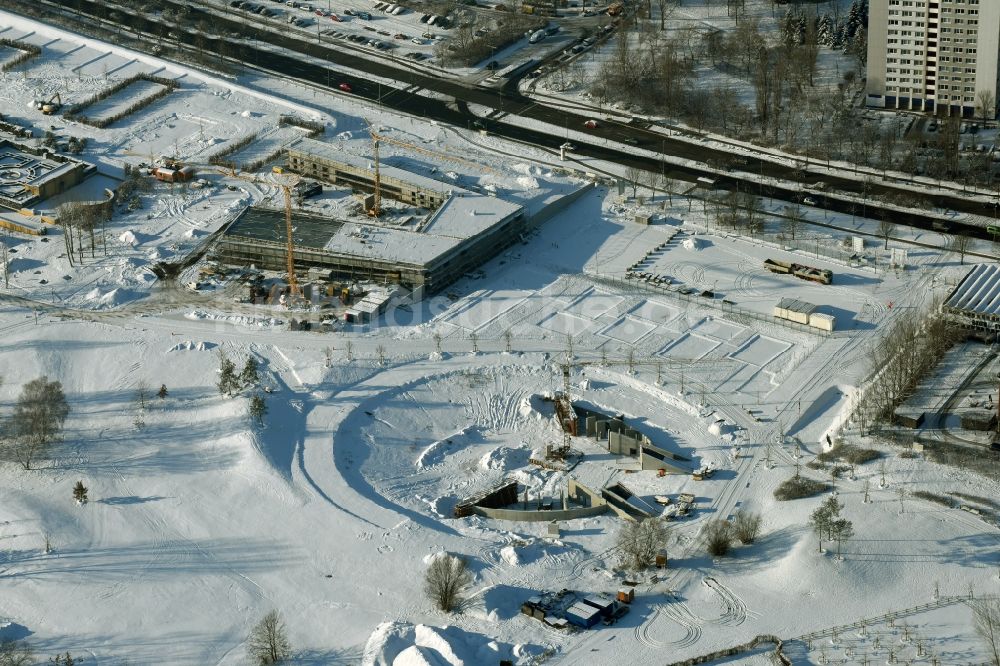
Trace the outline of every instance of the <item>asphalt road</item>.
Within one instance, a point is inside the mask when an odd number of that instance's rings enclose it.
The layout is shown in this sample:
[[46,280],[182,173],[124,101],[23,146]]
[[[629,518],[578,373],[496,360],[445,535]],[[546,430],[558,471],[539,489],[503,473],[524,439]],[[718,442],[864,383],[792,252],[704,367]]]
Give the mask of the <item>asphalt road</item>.
[[[378,102],[387,107],[460,127],[471,127],[480,121],[490,133],[555,150],[566,140],[556,134],[527,128],[505,115],[528,117],[554,126],[579,129],[593,114],[578,114],[523,97],[509,85],[500,90],[482,88],[404,68],[388,62],[364,57],[332,45],[318,44],[287,33],[280,33],[183,3],[167,0],[160,1],[161,7],[190,8],[194,22],[207,21],[216,35],[196,36],[196,31],[177,27],[161,28],[161,15],[137,14],[125,7],[116,12],[116,21],[150,35],[171,31],[175,40],[190,45],[201,41],[206,52],[224,53],[245,63],[317,85],[333,88],[344,82],[351,86],[352,94]],[[829,190],[862,194],[863,183],[858,180],[804,172],[765,160],[748,157],[739,169],[722,176],[712,176],[718,189],[746,191],[763,196],[801,203],[802,195],[795,183],[809,185],[825,182]],[[724,165],[732,162],[733,154],[669,137],[636,125],[599,120],[598,128],[589,131],[596,136],[704,164],[713,160]],[[575,154],[651,171],[664,171],[669,178],[694,182],[706,172],[698,168],[663,164],[660,160],[639,155],[625,147],[617,149],[574,139]],[[896,223],[925,229],[988,238],[984,228],[955,221],[942,222],[939,217],[885,209],[870,199],[863,212],[870,217],[886,217]],[[927,203],[947,209],[993,217],[996,213],[996,206],[944,195],[923,197]],[[110,6],[93,0],[42,0],[73,12],[107,20]],[[813,193],[814,206],[849,214],[862,212],[860,205]],[[867,193],[872,196],[912,192],[880,184],[868,184]],[[481,119],[469,110],[471,103],[498,110],[495,118]],[[787,188],[761,184],[766,177],[790,182]],[[366,74],[397,81],[397,86],[374,83]],[[251,34],[256,41],[250,43],[222,35]],[[313,57],[308,62],[285,51],[271,49],[271,45]],[[453,98],[448,101],[426,95],[426,90]],[[316,63],[323,60],[337,63],[337,70]],[[344,74],[341,68],[346,68],[358,74]]]

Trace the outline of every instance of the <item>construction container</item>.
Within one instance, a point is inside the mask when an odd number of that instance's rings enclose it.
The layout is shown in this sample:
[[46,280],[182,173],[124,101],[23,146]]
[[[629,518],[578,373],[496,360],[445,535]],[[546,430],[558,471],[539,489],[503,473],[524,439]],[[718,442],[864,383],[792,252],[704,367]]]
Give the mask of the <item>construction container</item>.
[[582,602],[577,602],[564,611],[566,619],[569,623],[582,628],[590,628],[599,622],[601,618],[601,612],[596,608]]
[[814,312],[809,315],[809,326],[829,332],[834,331],[835,321],[835,317],[832,315]]
[[620,588],[617,592],[617,600],[622,603],[631,604],[634,600],[634,588],[625,587],[627,588]]
[[602,595],[592,595],[584,598],[582,602],[599,610],[602,616],[606,616],[610,615],[614,608],[614,600],[609,596],[601,594]]
[[810,316],[815,310],[816,306],[796,299],[788,298],[784,298],[774,307],[773,314],[776,317],[799,323],[804,325],[808,325]]
[[658,568],[667,568],[668,564],[668,559],[666,550],[661,550],[656,553],[655,559],[655,566]]

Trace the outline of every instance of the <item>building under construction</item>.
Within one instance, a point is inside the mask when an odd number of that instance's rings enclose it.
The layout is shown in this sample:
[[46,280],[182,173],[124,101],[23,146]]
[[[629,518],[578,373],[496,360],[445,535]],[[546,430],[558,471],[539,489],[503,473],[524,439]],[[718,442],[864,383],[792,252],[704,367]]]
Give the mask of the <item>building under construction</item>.
[[[523,206],[489,195],[478,193],[384,164],[379,171],[382,195],[426,209],[425,213],[401,220],[373,218],[346,220],[295,211],[291,214],[296,268],[323,267],[340,279],[362,279],[397,283],[414,290],[416,296],[434,294],[521,238],[528,226]],[[216,251],[217,258],[227,263],[241,265],[254,264],[261,269],[282,270],[285,266],[286,250],[283,212],[252,207],[233,223],[219,241]],[[303,138],[288,150],[288,170],[367,192],[374,188],[374,171],[366,159],[342,153],[333,144]]]

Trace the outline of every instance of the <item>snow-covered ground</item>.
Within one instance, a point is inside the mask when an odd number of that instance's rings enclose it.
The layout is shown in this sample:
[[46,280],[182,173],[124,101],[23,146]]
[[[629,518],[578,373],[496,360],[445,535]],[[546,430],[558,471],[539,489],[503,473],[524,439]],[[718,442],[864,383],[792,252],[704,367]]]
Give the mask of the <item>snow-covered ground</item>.
[[[69,650],[85,664],[243,664],[249,628],[272,608],[281,611],[299,664],[531,664],[665,663],[774,634],[786,640],[795,664],[888,660],[890,654],[914,663],[980,663],[986,659],[961,596],[994,594],[997,583],[997,528],[970,513],[897,495],[897,488],[996,497],[997,482],[885,449],[885,486],[877,463],[862,465],[836,487],[857,535],[841,549],[819,549],[807,522],[819,499],[775,502],[772,490],[795,472],[796,452],[779,437],[794,434],[808,460],[844,419],[867,368],[867,350],[897,315],[945,293],[965,271],[939,234],[898,229],[889,245],[910,248],[908,269],[886,272],[881,240],[868,240],[878,271],[826,258],[851,235],[876,232],[874,221],[807,211],[807,217],[834,228],[803,226],[798,242],[781,245],[717,232],[699,203],[676,196],[640,203],[599,187],[439,297],[391,309],[380,322],[324,334],[287,331],[288,311],[234,304],[158,284],[150,269],[157,260],[182,257],[245,205],[277,197],[279,189],[264,178],[253,183],[217,173],[203,189],[156,187],[138,211],[117,216],[109,228],[108,251],[69,267],[58,228],[48,240],[21,239],[11,257],[11,287],[0,294],[0,414],[9,414],[23,383],[42,374],[63,383],[72,412],[51,461],[32,471],[0,462],[0,628],[27,639],[45,658]],[[463,168],[458,181],[495,186],[532,208],[573,182],[552,155],[350,105],[350,101],[253,75],[232,84],[147,60],[137,61],[23,26],[4,31],[46,45],[42,56],[8,78],[0,113],[48,124],[27,102],[58,87],[70,103],[104,81],[103,67],[139,67],[180,80],[180,90],[103,130],[73,124],[67,131],[92,139],[85,155],[110,179],[123,165],[175,150],[192,160],[252,132],[270,143],[244,149],[250,161],[282,141],[276,115],[292,112],[322,120],[346,151],[365,151],[363,115],[405,140],[472,158],[498,173]],[[520,603],[540,591],[613,592],[623,581],[613,546],[620,520],[608,515],[563,522],[559,538],[547,537],[547,524],[450,517],[455,503],[505,478],[515,478],[533,498],[557,498],[571,477],[595,489],[619,481],[650,504],[654,495],[696,494],[693,516],[671,524],[668,570],[641,576],[631,612],[614,626],[566,634],[520,614]],[[644,472],[585,437],[572,440],[584,458],[570,471],[547,471],[528,463],[532,453],[563,439],[542,396],[562,389],[566,356],[574,358],[569,380],[574,399],[624,419],[658,446],[719,470],[710,481]],[[457,614],[437,613],[421,592],[427,561],[444,550],[467,558],[475,578]],[[219,353],[260,361],[267,412],[263,428],[247,417],[248,393],[226,399],[215,389]],[[765,526],[758,542],[713,561],[700,545],[700,528],[743,507],[762,512]],[[833,335],[797,330],[761,318],[784,296],[810,301],[838,318]],[[670,290],[634,286],[623,274],[638,261],[690,288],[717,292],[711,303]],[[768,256],[832,269],[834,284],[825,288],[763,270]],[[387,160],[429,173],[457,171],[447,160],[414,159],[387,149]],[[138,407],[137,388],[164,384],[169,394]],[[77,507],[70,491],[79,479],[90,488],[90,503]],[[320,198],[316,209],[338,213],[338,195]],[[732,663],[761,664],[767,657],[755,653]],[[634,223],[637,212],[654,215],[650,227]],[[946,606],[917,609],[936,597]],[[867,479],[872,502],[862,503]]]

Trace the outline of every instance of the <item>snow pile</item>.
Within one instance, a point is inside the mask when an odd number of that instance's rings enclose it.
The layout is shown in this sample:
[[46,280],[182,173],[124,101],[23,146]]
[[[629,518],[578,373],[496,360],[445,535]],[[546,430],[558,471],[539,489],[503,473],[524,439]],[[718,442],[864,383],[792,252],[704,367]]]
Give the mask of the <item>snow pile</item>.
[[136,293],[122,288],[116,288],[106,292],[102,292],[101,288],[95,288],[86,294],[85,300],[91,303],[96,309],[112,308],[117,307],[134,300],[140,296]]
[[205,351],[213,348],[217,345],[213,343],[201,341],[197,342],[190,340],[185,340],[167,349],[167,352],[184,351]]
[[364,649],[361,662],[362,666],[473,666],[481,664],[495,664],[504,659],[510,659],[519,664],[525,664],[542,651],[539,646],[518,644],[514,646],[505,645],[482,635],[451,626],[437,627],[421,624],[414,625],[406,622],[384,622],[377,627],[370,636]]
[[285,323],[281,320],[276,318],[260,318],[238,315],[223,315],[211,313],[200,310],[196,310],[184,315],[186,319],[201,320],[218,321],[257,327],[279,326]]
[[694,251],[700,249],[701,245],[701,240],[694,238],[687,238],[681,243],[685,250]]
[[517,176],[516,181],[523,189],[528,190],[536,190],[539,188],[539,184],[538,180],[529,176]]
[[139,243],[136,236],[134,232],[130,230],[127,230],[119,236],[119,240],[124,244],[134,247],[138,245]]
[[470,428],[466,428],[446,438],[434,442],[426,447],[420,454],[415,462],[416,469],[420,470],[437,465],[443,462],[446,455],[455,444],[454,440],[467,437]]
[[500,550],[500,555],[504,562],[512,566],[519,566],[521,562],[520,558],[514,546],[506,546]]

